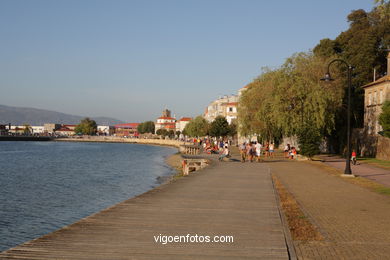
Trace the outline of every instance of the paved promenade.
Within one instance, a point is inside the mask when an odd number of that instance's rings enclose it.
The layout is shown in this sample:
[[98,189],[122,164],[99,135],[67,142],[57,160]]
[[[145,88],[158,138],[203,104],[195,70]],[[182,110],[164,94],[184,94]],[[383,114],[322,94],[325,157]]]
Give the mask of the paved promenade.
[[272,171],[292,194],[311,221],[317,226],[324,237],[324,241],[309,242],[299,241],[294,241],[296,252],[298,259],[390,259],[390,197],[378,194],[369,190],[353,184],[341,177],[330,174],[319,166],[303,162],[288,162],[272,162],[268,163]]
[[[210,167],[186,177],[181,178],[170,184],[162,186],[138,197],[126,201],[60,230],[7,251],[0,253],[0,259],[111,259],[257,259],[289,259],[284,232],[270,175],[268,166],[264,164],[230,162],[216,163]],[[165,245],[154,242],[154,236],[174,235],[222,236],[234,236],[234,243],[169,243]]]
[[[357,176],[363,177],[374,181],[384,185],[390,188],[390,170],[388,170],[370,165],[358,162],[357,166],[351,164],[351,169],[353,174]],[[324,163],[330,166],[338,169],[344,171],[346,163],[344,158],[337,156],[330,156],[324,155],[319,157],[324,161]]]

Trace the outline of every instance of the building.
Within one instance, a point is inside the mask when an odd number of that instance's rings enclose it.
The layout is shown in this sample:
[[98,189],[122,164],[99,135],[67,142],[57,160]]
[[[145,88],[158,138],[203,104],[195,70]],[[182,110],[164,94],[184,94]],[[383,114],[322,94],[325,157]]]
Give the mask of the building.
[[384,102],[390,100],[390,52],[387,57],[387,75],[376,80],[364,86],[363,85],[364,93],[364,123],[367,134],[371,135],[375,135],[379,132],[383,130],[381,125],[379,123],[379,116],[382,111],[382,106]]
[[113,135],[115,132],[115,127],[113,126],[104,126],[98,125],[97,128],[97,134],[100,135]]
[[211,122],[214,121],[217,116],[222,116],[226,118],[229,123],[230,124],[233,120],[237,118],[237,113],[238,101],[239,97],[237,95],[233,95],[229,96],[220,97],[220,98],[210,103],[205,110],[204,117],[207,121]]
[[36,135],[40,135],[44,133],[44,126],[31,126],[32,132],[32,133]]
[[185,127],[192,119],[193,118],[187,117],[182,117],[181,119],[176,122],[176,131],[178,131],[183,132],[183,131]]
[[120,124],[114,125],[115,131],[115,136],[122,137],[138,137],[139,135],[137,128],[139,124],[140,123],[123,123],[125,124]]
[[161,129],[165,129],[168,131],[172,130],[175,131],[176,131],[176,120],[175,118],[171,116],[171,111],[167,109],[166,108],[163,112],[161,117],[157,118],[155,125],[155,130],[157,133],[157,130]]
[[75,135],[75,131],[74,130],[76,126],[77,125],[61,125],[60,128],[59,128],[55,130],[54,131],[55,134],[61,136],[73,136]]
[[60,124],[46,123],[44,125],[44,132],[48,134],[53,134],[55,131],[56,130],[62,127],[61,126]]

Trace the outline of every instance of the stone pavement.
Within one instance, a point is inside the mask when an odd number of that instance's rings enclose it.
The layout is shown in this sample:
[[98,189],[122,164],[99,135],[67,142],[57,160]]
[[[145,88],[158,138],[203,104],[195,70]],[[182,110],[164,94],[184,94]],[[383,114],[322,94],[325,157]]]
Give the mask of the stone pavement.
[[[161,186],[136,198],[130,199],[55,232],[1,253],[0,259],[111,259],[267,259],[289,259],[289,254],[285,235],[269,170],[265,165],[235,162],[216,162],[212,166],[166,185]],[[155,242],[154,236],[179,235],[203,236],[233,236],[234,243],[169,243],[165,245]]]
[[[363,177],[377,182],[382,184],[390,188],[390,170],[388,170],[370,165],[364,164],[360,164],[359,161],[357,165],[351,165],[351,169],[353,174],[357,176]],[[346,163],[345,159],[338,156],[331,156],[323,155],[319,157],[324,161],[324,163],[330,166],[344,171]]]
[[319,229],[325,239],[322,241],[312,242],[294,241],[295,248],[298,259],[390,259],[390,197],[378,194],[351,183],[341,177],[330,174],[314,164],[303,162],[280,161],[267,163],[275,175],[295,198],[304,212]]

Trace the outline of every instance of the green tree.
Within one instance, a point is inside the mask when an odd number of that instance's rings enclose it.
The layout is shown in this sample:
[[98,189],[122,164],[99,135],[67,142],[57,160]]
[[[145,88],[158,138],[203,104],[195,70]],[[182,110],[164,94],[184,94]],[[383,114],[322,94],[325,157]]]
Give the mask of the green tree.
[[312,124],[306,124],[300,131],[298,134],[298,142],[300,150],[300,154],[307,156],[310,158],[319,153],[320,151],[319,147],[322,139],[320,131]]
[[379,122],[381,125],[383,129],[383,135],[390,138],[390,101],[386,101],[382,106],[382,112],[379,117]]
[[186,135],[193,137],[200,137],[208,135],[209,129],[209,123],[201,116],[197,116],[197,117],[191,120],[186,126],[183,132],[185,132]]
[[158,129],[156,132],[157,135],[161,135],[163,137],[167,136],[169,134],[168,130],[164,129]]
[[75,128],[75,132],[76,134],[91,135],[95,135],[97,131],[97,125],[95,121],[87,117],[88,118],[83,119]]
[[213,122],[211,123],[209,131],[210,136],[217,137],[223,137],[227,136],[230,132],[229,124],[228,123],[225,117],[221,116],[217,116]]
[[154,133],[155,131],[155,125],[153,121],[148,121],[144,122],[138,125],[137,130],[140,134],[149,133]]
[[28,135],[32,133],[32,128],[29,124],[25,124],[23,125],[24,127],[23,133],[26,135]]

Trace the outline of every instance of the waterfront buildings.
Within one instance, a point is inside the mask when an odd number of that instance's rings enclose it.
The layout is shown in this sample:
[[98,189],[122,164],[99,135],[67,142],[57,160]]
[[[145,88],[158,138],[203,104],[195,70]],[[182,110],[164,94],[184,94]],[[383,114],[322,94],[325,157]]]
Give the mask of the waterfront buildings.
[[157,133],[157,130],[161,129],[165,129],[168,131],[172,130],[175,131],[176,129],[176,118],[172,117],[171,115],[171,111],[167,109],[165,109],[164,111],[163,109],[162,116],[158,118],[157,119],[155,125],[155,130]]
[[217,116],[221,116],[225,117],[229,124],[231,124],[233,120],[237,119],[237,110],[239,97],[237,95],[233,95],[229,96],[225,95],[226,96],[221,97],[216,100],[212,101],[207,107],[205,110],[204,117],[207,121],[211,122],[214,121]]
[[56,135],[63,136],[71,136],[75,135],[75,129],[76,125],[60,125],[62,126],[54,131],[54,132]]
[[114,125],[115,131],[115,135],[119,137],[138,137],[139,135],[137,128],[139,124],[140,123],[123,123],[125,124],[120,124]]
[[368,135],[377,135],[381,130],[382,132],[382,127],[379,123],[379,116],[382,111],[382,106],[385,101],[390,100],[390,51],[387,57],[387,75],[376,80],[362,87],[365,91],[364,104],[364,119],[365,129]]
[[97,128],[97,134],[100,135],[108,135],[106,136],[113,135],[115,132],[115,127],[113,126],[103,125],[105,126],[101,125],[98,125]]
[[182,117],[181,119],[176,122],[176,131],[184,132],[183,131],[186,125],[190,122],[192,118],[188,117]]

